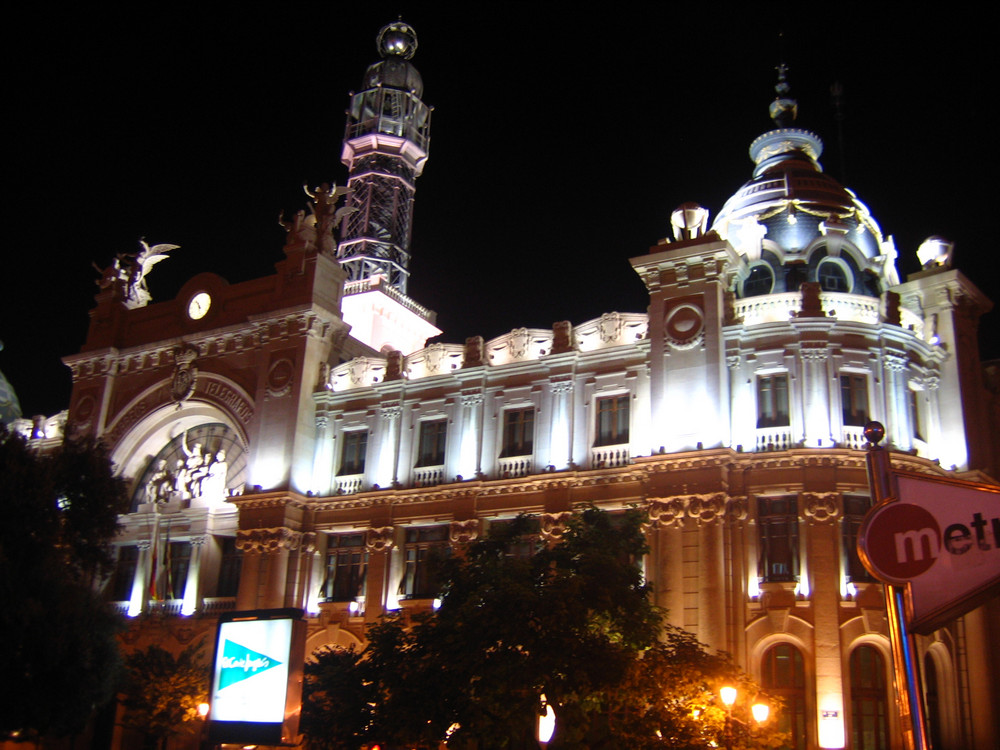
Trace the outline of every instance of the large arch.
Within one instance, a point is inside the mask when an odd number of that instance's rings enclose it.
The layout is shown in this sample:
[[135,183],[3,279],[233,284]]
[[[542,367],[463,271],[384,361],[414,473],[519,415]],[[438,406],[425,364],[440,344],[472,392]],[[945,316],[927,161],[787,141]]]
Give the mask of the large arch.
[[132,484],[142,475],[151,459],[172,440],[184,431],[208,423],[221,423],[237,436],[245,455],[248,454],[249,445],[245,428],[242,423],[226,410],[212,403],[196,399],[191,399],[181,405],[173,404],[161,406],[142,418],[125,433],[111,449],[111,457],[117,472]]

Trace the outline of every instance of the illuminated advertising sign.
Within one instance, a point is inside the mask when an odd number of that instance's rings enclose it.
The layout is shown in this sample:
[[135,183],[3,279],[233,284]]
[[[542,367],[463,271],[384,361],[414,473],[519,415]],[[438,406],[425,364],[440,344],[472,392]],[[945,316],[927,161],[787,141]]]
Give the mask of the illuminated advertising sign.
[[300,707],[305,624],[300,609],[282,609],[230,613],[220,618],[212,674],[211,707],[209,732],[210,740],[217,743],[278,744],[295,741]]
[[928,476],[896,473],[897,498],[877,505],[866,517],[859,536],[859,550],[862,561],[875,577],[887,583],[904,587],[907,621],[914,632],[928,632],[977,606],[1000,586],[1000,487],[937,478]]

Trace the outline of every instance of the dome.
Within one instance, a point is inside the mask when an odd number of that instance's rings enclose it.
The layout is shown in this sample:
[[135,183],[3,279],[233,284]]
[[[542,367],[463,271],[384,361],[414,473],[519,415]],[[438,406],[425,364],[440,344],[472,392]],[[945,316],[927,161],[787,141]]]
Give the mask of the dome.
[[422,78],[417,70],[409,61],[415,53],[418,45],[415,29],[403,22],[399,21],[387,25],[380,30],[376,44],[382,59],[368,67],[361,88],[368,89],[385,87],[407,91],[418,97],[422,96],[423,90]]
[[[896,254],[891,239],[885,240],[877,223],[856,195],[824,172],[819,161],[823,147],[820,137],[807,130],[786,126],[795,113],[795,101],[782,97],[770,109],[778,127],[756,138],[748,150],[755,166],[752,178],[727,200],[711,228],[728,241],[747,262],[747,269],[736,290],[739,296],[797,291],[803,281],[819,282],[824,291],[876,296],[899,281],[894,264]],[[783,68],[778,89],[780,94],[788,95]]]

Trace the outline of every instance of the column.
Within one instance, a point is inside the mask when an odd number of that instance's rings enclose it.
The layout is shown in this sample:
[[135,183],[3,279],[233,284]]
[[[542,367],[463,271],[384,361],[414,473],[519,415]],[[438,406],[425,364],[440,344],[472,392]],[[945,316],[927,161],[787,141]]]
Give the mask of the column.
[[200,574],[202,551],[207,539],[206,535],[190,538],[191,553],[181,608],[181,615],[191,615],[196,611],[200,602],[201,587],[200,582]]

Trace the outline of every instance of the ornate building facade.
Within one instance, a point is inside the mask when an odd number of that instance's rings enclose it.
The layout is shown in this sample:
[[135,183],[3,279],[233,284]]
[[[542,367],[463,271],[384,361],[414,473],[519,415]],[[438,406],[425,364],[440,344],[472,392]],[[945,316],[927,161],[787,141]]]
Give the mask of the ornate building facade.
[[[361,644],[365,626],[390,610],[421,611],[435,606],[427,559],[435,547],[463,543],[524,512],[537,515],[541,537],[554,540],[573,509],[590,503],[611,511],[639,505],[650,514],[647,577],[671,620],[722,650],[787,703],[783,718],[800,748],[900,748],[883,593],[857,560],[856,535],[870,505],[861,430],[869,418],[884,422],[896,467],[987,482],[1000,474],[996,402],[984,388],[976,343],[977,318],[992,305],[951,263],[948,242],[932,237],[921,248],[925,269],[900,283],[893,244],[858,197],[821,171],[819,137],[794,126],[794,105],[783,84],[772,110],[776,126],[752,143],[753,174],[710,224],[708,210],[688,203],[673,214],[673,235],[630,260],[649,292],[649,309],[544,329],[519,328],[495,339],[424,345],[437,331],[432,313],[406,296],[414,183],[428,157],[430,114],[412,58],[417,44],[412,28],[396,22],[378,37],[382,60],[371,67],[349,110],[343,155],[352,191],[338,208],[339,190],[323,185],[311,192],[310,210],[289,223],[284,255],[271,276],[233,285],[209,273],[190,278],[173,300],[137,303],[145,255],[108,271],[81,353],[66,358],[74,383],[66,429],[102,436],[134,493],[118,543],[118,566],[106,593],[133,621],[125,640],[185,643],[213,626],[212,614],[231,608],[301,607],[310,615],[308,649]],[[994,601],[919,641],[935,748],[989,747],[998,741],[1000,604]]]

